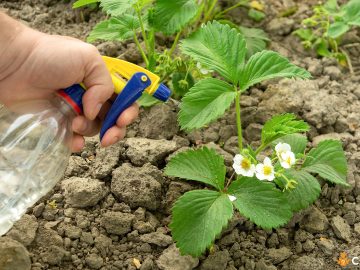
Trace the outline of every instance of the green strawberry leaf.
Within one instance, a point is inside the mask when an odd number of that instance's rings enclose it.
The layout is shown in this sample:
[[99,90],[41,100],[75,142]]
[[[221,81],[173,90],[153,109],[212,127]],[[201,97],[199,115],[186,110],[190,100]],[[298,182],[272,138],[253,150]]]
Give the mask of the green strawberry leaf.
[[153,25],[155,29],[162,32],[167,35],[171,35],[182,30],[182,28],[188,24],[196,15],[198,12],[199,7],[195,0],[179,0],[175,1],[163,0],[157,0],[155,4],[154,16],[155,20],[152,21]]
[[295,114],[286,113],[288,114],[277,115],[272,118],[266,122],[262,130],[261,139],[263,145],[267,145],[272,142],[286,135],[297,133],[305,132],[309,130],[308,124],[301,120],[297,120]]
[[88,42],[92,42],[96,40],[100,40],[113,41],[115,40],[120,41],[124,41],[130,39],[134,36],[134,32],[137,32],[140,28],[140,24],[138,18],[132,15],[128,14],[124,14],[121,18],[115,18],[113,17],[107,20],[101,22],[96,25],[90,33],[87,39]]
[[249,59],[252,55],[265,49],[267,45],[267,44],[270,40],[265,32],[261,29],[255,28],[251,28],[240,26],[236,24],[229,20],[224,19],[218,21],[222,24],[230,25],[229,26],[238,30],[240,34],[242,34],[246,42],[247,51],[246,55],[246,59]]
[[303,170],[307,172],[312,173],[319,174],[323,178],[331,182],[346,186],[350,185],[346,183],[347,171],[347,164],[345,154],[343,150],[342,145],[340,141],[332,140],[325,140],[320,142],[318,146],[314,148],[309,152],[303,165]]
[[335,22],[331,24],[328,30],[328,34],[331,38],[335,39],[341,36],[347,32],[350,28],[351,27],[344,22],[340,21],[339,22]]
[[139,0],[101,0],[101,4],[100,5],[106,13],[113,16],[120,17],[128,12],[138,1]]
[[159,101],[159,100],[155,98],[151,95],[150,95],[146,92],[145,91],[137,101],[138,105],[142,107],[150,107],[160,102]]
[[312,42],[313,41],[315,37],[313,31],[310,29],[299,29],[295,31],[292,33],[298,36],[303,40]]
[[179,123],[182,129],[189,131],[193,129],[200,128],[215,120],[223,114],[230,106],[235,98],[236,93],[231,85],[223,81],[212,78],[208,78],[202,80],[195,84],[183,98],[180,106],[179,119]]
[[266,47],[268,42],[270,41],[267,35],[262,29],[254,28],[250,28],[239,26],[238,28],[240,33],[243,35],[246,41],[247,51],[246,57],[248,59],[254,54],[258,52],[263,51]]
[[329,46],[328,41],[322,38],[318,38],[314,44],[314,48],[315,48],[318,55],[326,57],[331,57],[332,55],[332,54],[329,49]]
[[252,19],[257,22],[261,21],[267,16],[264,13],[255,9],[251,8],[248,12],[248,16]]
[[291,134],[283,136],[273,142],[272,144],[274,147],[279,143],[286,143],[290,145],[291,147],[291,151],[295,153],[296,154],[300,153],[303,154],[304,152],[308,141],[306,136],[299,134],[298,134],[294,133],[296,134]]
[[244,63],[246,52],[246,42],[242,35],[236,30],[227,25],[222,24],[216,21],[208,23],[188,38],[181,42],[181,48],[183,53],[190,56],[204,66],[212,70],[216,71],[226,79],[232,83],[237,84],[238,76]]
[[296,66],[290,63],[288,59],[275,52],[271,51],[264,50],[264,51],[257,53],[250,57],[249,61],[246,64],[242,71],[238,73],[241,91],[246,91],[249,87],[257,83],[267,80],[279,77],[295,78],[296,77],[304,79],[307,79],[311,77],[310,73],[302,68]]
[[216,191],[206,190],[194,190],[186,193],[176,201],[172,209],[172,221],[169,226],[171,229],[173,238],[182,255],[188,254],[198,258],[214,241],[216,237],[220,234],[224,227],[228,224],[228,220],[233,216],[233,208],[231,202],[226,194],[223,194]]
[[242,215],[248,218],[257,225],[265,229],[269,229],[278,227],[288,222],[292,216],[292,212],[284,194],[280,190],[276,189],[272,183],[263,182],[255,178],[243,177],[239,177],[236,181],[232,182],[228,190],[228,194],[235,196],[236,200],[232,202]]
[[338,12],[339,8],[337,1],[338,0],[329,0],[324,4],[324,8],[328,11],[332,13],[334,13]]
[[286,170],[285,172],[288,178],[294,180],[298,183],[295,187],[295,189],[289,189],[284,191],[284,195],[285,195],[290,206],[292,211],[298,211],[306,208],[316,200],[320,194],[321,190],[320,184],[315,177],[305,171]]
[[79,1],[74,2],[72,7],[73,9],[82,7],[88,5],[96,3],[100,1],[101,0],[77,0]]
[[165,175],[177,177],[189,180],[193,180],[201,182],[209,185],[215,188],[220,191],[224,189],[224,185],[226,170],[223,157],[217,154],[215,150],[204,147],[204,148],[193,150],[192,149],[178,154],[170,160],[165,169]]
[[351,0],[341,8],[344,13],[345,13],[343,17],[344,21],[351,25],[360,26],[360,5],[359,0]]

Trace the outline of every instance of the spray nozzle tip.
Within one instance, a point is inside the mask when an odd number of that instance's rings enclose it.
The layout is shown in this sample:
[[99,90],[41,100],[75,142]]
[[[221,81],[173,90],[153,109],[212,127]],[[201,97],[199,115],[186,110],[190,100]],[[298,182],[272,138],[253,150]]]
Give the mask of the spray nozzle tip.
[[171,94],[171,90],[164,85],[165,84],[160,84],[159,86],[153,95],[153,97],[157,98],[159,100],[164,102],[168,100],[170,98]]

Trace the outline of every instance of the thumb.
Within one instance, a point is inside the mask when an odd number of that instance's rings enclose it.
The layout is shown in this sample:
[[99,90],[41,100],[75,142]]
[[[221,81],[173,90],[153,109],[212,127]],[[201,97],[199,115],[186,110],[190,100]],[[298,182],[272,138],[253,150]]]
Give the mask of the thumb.
[[98,114],[103,104],[113,95],[114,91],[114,86],[111,77],[101,56],[95,46],[89,45],[89,50],[84,56],[84,77],[83,82],[87,90],[86,91],[83,97],[83,103],[84,113],[85,117],[91,120],[94,120]]

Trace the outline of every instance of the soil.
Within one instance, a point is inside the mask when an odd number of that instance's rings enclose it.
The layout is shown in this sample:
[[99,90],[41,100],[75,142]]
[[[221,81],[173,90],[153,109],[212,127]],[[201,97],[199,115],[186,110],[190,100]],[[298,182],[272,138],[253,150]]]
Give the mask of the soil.
[[[309,70],[313,76],[313,81],[278,80],[259,84],[241,98],[245,141],[254,144],[258,144],[260,130],[265,121],[274,114],[292,111],[311,125],[311,130],[308,134],[311,144],[316,145],[321,139],[334,138],[342,140],[349,166],[348,181],[351,185],[350,190],[322,182],[321,197],[309,208],[296,214],[288,224],[281,228],[267,231],[260,229],[238,214],[216,242],[212,253],[196,258],[180,255],[173,242],[168,226],[171,219],[171,204],[184,192],[201,187],[198,184],[165,177],[161,172],[170,156],[189,147],[204,144],[214,148],[223,155],[229,168],[236,149],[236,133],[234,111],[230,111],[222,118],[205,129],[188,134],[181,132],[177,127],[177,107],[171,103],[158,105],[148,109],[142,109],[139,119],[129,129],[126,140],[106,149],[100,148],[98,137],[86,138],[86,146],[82,153],[71,155],[64,179],[23,217],[5,237],[0,238],[0,268],[13,270],[30,269],[76,269],[143,269],[184,270],[188,269],[215,270],[255,269],[264,270],[343,269],[336,263],[342,251],[352,256],[360,256],[360,92],[358,66],[359,52],[358,47],[359,33],[353,30],[347,37],[347,48],[351,53],[355,74],[351,74],[331,59],[318,59],[310,52],[304,50],[296,37],[290,34],[303,18],[310,14],[311,6],[318,1],[266,1],[267,18],[259,26],[266,30],[272,40],[270,48],[288,57],[295,63]],[[69,1],[51,0],[1,0],[0,5],[1,9],[32,27],[48,33],[66,35],[84,40],[92,26],[104,16],[96,10],[72,11]],[[141,59],[132,42],[124,43],[105,42],[95,44],[103,54],[120,57],[141,64]],[[246,21],[241,10],[231,13],[235,22],[254,26],[253,22]],[[296,4],[298,8],[297,12],[289,17],[281,18],[276,15]],[[4,266],[4,261],[8,260],[8,266]]]

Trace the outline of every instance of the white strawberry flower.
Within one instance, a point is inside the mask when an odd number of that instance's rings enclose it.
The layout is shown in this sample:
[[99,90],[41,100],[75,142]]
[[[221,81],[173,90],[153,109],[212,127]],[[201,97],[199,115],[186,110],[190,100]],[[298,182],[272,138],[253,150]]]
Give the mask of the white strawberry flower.
[[285,143],[283,143],[279,142],[275,147],[275,150],[277,155],[279,159],[281,158],[281,154],[287,152],[291,152],[291,146],[289,144]]
[[289,151],[281,154],[280,163],[283,168],[288,169],[292,167],[296,162],[295,155],[293,152]]
[[236,173],[236,174],[245,176],[249,177],[253,177],[255,173],[255,165],[250,163],[252,162],[246,157],[240,154],[236,154],[233,160],[233,167]]
[[272,165],[270,158],[266,157],[264,160],[264,162],[257,165],[256,166],[256,177],[260,180],[264,180],[273,181],[275,177],[274,172],[274,168]]
[[232,195],[228,195],[229,200],[232,202],[236,200],[237,198],[236,197]]
[[286,169],[290,169],[289,168],[296,163],[295,154],[291,151],[291,147],[289,144],[280,142],[275,146],[275,150],[278,158],[282,167]]

